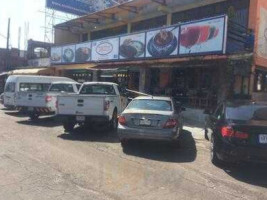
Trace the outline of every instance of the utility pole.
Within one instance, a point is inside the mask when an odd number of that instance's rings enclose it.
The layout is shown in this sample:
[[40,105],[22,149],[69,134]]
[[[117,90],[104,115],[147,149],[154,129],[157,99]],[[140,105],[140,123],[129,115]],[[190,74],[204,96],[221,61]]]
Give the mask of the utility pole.
[[10,17],[8,20],[7,36],[7,40],[6,53],[6,69],[8,72],[9,65],[8,67],[9,63],[9,47],[10,33]]

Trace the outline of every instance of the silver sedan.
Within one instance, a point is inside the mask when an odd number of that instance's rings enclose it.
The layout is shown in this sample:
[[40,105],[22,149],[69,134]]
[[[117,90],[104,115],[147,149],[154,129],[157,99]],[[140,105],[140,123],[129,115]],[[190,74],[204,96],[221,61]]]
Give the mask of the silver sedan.
[[158,140],[171,141],[176,143],[178,140],[183,128],[183,121],[181,115],[181,111],[186,110],[179,105],[175,103],[172,98],[166,97],[159,97],[150,96],[146,97],[139,97],[134,99],[127,107],[124,111],[119,118],[118,133],[121,143],[122,147],[125,147],[130,139],[137,139]]

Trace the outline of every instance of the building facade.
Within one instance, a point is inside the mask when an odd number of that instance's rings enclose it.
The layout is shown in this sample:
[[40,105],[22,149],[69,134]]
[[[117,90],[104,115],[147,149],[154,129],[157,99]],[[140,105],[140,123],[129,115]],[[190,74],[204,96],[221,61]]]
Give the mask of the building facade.
[[[77,60],[69,62],[54,62],[52,67],[62,75],[70,76],[74,70],[79,79],[86,81],[95,80],[116,82],[127,87],[151,94],[171,96],[191,106],[203,108],[213,106],[219,101],[229,98],[236,98],[252,96],[258,99],[263,99],[267,90],[267,56],[265,51],[267,46],[267,2],[263,0],[214,0],[202,1],[146,0],[126,3],[119,7],[115,7],[63,23],[55,26],[55,49],[51,51],[51,59],[57,60],[56,52],[67,53],[71,55],[71,51],[67,50],[73,48],[82,50],[91,55],[92,60],[83,61]],[[118,36],[119,50],[118,59],[107,58],[94,54],[94,47],[101,53],[110,51],[109,46],[105,43],[113,43]],[[222,31],[226,31],[222,36],[223,44],[210,42],[215,40]],[[176,42],[181,45],[177,47],[178,54],[173,50],[171,54],[166,49],[170,50]],[[88,50],[82,45],[88,41],[92,43]],[[145,52],[140,51],[143,47],[139,42],[146,44]],[[169,47],[164,48],[156,44],[161,42]],[[178,36],[176,41],[169,32]],[[221,51],[215,49],[222,45]],[[225,24],[220,20],[225,18]],[[173,38],[168,42],[168,36]],[[221,22],[223,28],[219,30]],[[121,59],[124,55],[128,59]],[[142,39],[142,34],[147,35]],[[80,74],[79,69],[84,71]],[[206,47],[202,44],[206,42]]]

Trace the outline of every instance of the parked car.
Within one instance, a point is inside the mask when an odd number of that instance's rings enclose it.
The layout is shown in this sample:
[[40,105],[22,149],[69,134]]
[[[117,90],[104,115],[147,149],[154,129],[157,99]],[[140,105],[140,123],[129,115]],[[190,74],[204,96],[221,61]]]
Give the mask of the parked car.
[[156,140],[160,140],[171,141],[175,143],[178,142],[179,137],[183,129],[183,120],[181,115],[181,111],[186,110],[169,97],[163,97],[148,96],[144,97],[138,97],[133,100],[122,113],[119,118],[118,133],[121,143],[122,147],[125,148],[129,140],[134,139]]
[[218,164],[225,162],[234,162],[236,163],[246,161],[267,162],[267,103],[258,103],[246,101],[228,101],[220,104],[215,111],[211,113],[206,109],[205,114],[209,114],[206,120],[205,131],[205,136],[211,143],[211,163]]
[[57,115],[63,122],[64,129],[71,132],[76,124],[83,125],[91,125],[103,127],[109,127],[112,129],[117,129],[117,117],[124,109],[128,105],[128,100],[126,94],[124,94],[117,84],[113,83],[101,82],[90,82],[82,84],[79,94],[67,95],[60,95],[58,98],[58,102]]
[[66,83],[72,82],[75,86],[76,82],[71,79],[64,77],[40,76],[16,75],[8,77],[5,87],[4,98],[4,102],[6,107],[10,106],[15,107],[20,110],[22,110],[29,115],[31,119],[35,119],[39,117],[39,115],[44,114],[51,114],[55,111],[52,108],[56,106],[53,104],[51,96],[47,95],[48,90],[53,82],[68,82]]
[[4,94],[3,92],[0,96],[0,103],[3,104],[4,104]]

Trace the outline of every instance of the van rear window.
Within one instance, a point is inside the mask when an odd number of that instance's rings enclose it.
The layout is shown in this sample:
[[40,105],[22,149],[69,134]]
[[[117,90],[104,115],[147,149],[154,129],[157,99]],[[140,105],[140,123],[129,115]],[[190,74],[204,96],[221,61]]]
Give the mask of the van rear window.
[[20,83],[20,85],[19,90],[25,92],[44,92],[48,91],[49,88],[51,84],[37,83]]

